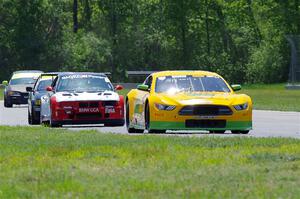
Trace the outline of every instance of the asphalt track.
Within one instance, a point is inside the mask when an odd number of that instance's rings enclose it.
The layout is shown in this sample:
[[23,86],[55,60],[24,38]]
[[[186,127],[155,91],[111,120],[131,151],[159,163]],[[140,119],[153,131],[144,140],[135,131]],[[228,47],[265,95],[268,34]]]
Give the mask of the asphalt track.
[[[291,112],[269,111],[254,110],[253,115],[253,130],[247,135],[241,135],[239,136],[256,137],[287,137],[300,138],[300,112]],[[19,125],[24,126],[28,126],[27,119],[27,106],[25,105],[16,106],[16,105],[12,108],[4,108],[3,101],[0,101],[0,125],[18,126]],[[94,129],[98,130],[102,132],[109,132],[113,133],[126,134],[127,132],[125,127],[113,127],[91,126],[67,126],[66,128],[73,130],[77,130]],[[202,136],[207,134],[207,132],[200,132],[195,131],[191,132],[168,132],[167,135],[186,136]],[[235,135],[231,135],[228,131],[228,134],[219,136],[237,136]]]

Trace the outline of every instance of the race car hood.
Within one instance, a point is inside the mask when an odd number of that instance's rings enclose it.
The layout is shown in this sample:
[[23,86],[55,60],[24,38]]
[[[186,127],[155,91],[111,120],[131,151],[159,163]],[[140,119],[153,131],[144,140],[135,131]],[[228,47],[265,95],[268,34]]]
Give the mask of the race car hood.
[[24,93],[27,92],[26,89],[26,87],[33,87],[33,84],[21,84],[19,85],[10,85],[7,87],[7,91],[15,91]]
[[210,104],[229,105],[243,103],[247,102],[250,98],[246,95],[242,94],[229,93],[219,92],[179,92],[181,93],[171,94],[159,94],[162,103],[167,104],[174,104],[187,105],[206,104]]
[[107,91],[103,92],[92,92],[94,93],[86,92],[59,92],[54,95],[56,97],[56,101],[59,102],[81,101],[119,101],[120,99],[118,94],[112,91]]

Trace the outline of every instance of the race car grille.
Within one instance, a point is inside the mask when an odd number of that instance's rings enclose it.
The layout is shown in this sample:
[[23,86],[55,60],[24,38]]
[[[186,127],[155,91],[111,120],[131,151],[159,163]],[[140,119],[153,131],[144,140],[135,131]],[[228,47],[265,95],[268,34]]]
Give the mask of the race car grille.
[[89,108],[87,107],[95,108],[99,107],[99,102],[79,102],[79,107],[82,108]]
[[78,113],[80,114],[76,114],[76,118],[79,119],[101,119],[102,117],[103,116],[99,113],[92,113],[86,114]]
[[188,128],[225,128],[226,126],[226,120],[186,120],[185,125]]
[[232,115],[233,112],[232,111],[229,107],[220,105],[196,105],[194,106],[186,106],[182,108],[179,112],[179,115],[194,115],[209,116],[228,115]]

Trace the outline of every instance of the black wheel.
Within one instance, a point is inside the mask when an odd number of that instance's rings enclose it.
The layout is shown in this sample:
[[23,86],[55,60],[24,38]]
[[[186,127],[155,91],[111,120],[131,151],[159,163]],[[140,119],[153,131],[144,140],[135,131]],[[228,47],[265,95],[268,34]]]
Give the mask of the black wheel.
[[58,123],[54,123],[50,120],[49,126],[52,128],[55,128],[62,127],[62,125]]
[[51,112],[50,117],[49,125],[51,128],[55,128],[62,127],[62,124],[57,123],[52,121],[52,114]]
[[148,130],[148,133],[151,134],[161,134],[166,133],[166,130]]
[[232,132],[231,130],[232,134],[248,134],[249,132],[249,130],[232,130]]
[[143,133],[144,131],[144,130],[132,128],[130,127],[129,112],[129,105],[127,101],[126,103],[126,115],[125,120],[126,120],[125,122],[128,133]]
[[13,105],[10,101],[5,98],[4,99],[4,107],[9,108],[11,108]]
[[209,132],[209,133],[214,134],[224,134],[225,132],[225,130],[212,130],[210,131]]
[[146,104],[145,111],[145,127],[149,134],[161,134],[166,132],[166,130],[160,130],[154,129],[150,129],[150,113],[149,106],[150,105]]
[[36,117],[35,113],[34,115],[34,111],[32,108],[31,113],[32,113],[31,116],[31,123],[32,125],[36,125],[40,124],[40,117]]

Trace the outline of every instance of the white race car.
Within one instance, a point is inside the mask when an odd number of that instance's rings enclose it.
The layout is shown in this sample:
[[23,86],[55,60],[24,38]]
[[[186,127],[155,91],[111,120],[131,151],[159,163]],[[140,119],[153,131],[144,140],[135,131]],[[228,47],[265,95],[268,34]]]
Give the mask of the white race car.
[[51,86],[47,87],[46,90],[48,91],[46,95],[42,96],[41,101],[41,112],[40,116],[41,123],[48,123],[52,127],[59,127],[63,125],[86,124],[103,124],[106,126],[124,126],[124,101],[123,96],[117,95],[119,94],[114,91],[122,89],[122,86],[118,85],[114,88],[107,76],[99,73],[60,73],[53,82]]

